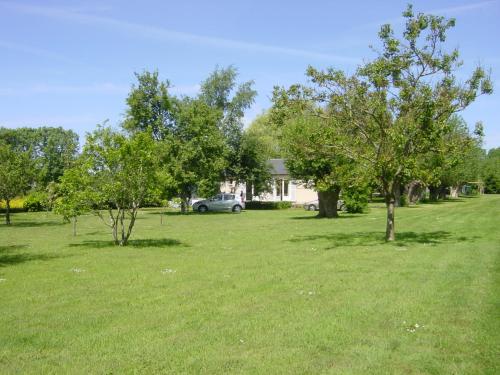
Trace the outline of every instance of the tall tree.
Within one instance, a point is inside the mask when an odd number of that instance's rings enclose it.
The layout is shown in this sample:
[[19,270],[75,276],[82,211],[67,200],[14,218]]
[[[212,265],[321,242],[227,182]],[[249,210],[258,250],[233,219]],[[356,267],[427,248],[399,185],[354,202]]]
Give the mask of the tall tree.
[[245,112],[253,103],[257,93],[252,87],[254,81],[249,81],[239,84],[236,81],[238,74],[235,67],[231,66],[225,68],[217,68],[201,85],[200,99],[213,108],[220,110],[223,114],[219,122],[219,127],[223,134],[228,147],[227,161],[228,160],[224,178],[242,181],[246,179],[245,173],[246,167],[240,163],[246,160],[239,155],[241,149],[243,134],[243,120]]
[[416,162],[420,169],[420,180],[424,181],[429,187],[430,195],[430,200],[445,199],[449,188],[457,192],[461,184],[467,182],[478,181],[480,178],[480,167],[483,157],[483,153],[480,147],[482,139],[482,124],[478,123],[473,134],[469,132],[466,122],[459,115],[453,115],[448,119],[447,124],[449,128],[448,132],[439,140],[440,144],[434,146],[432,150],[426,154],[422,155],[421,160]]
[[427,153],[450,131],[446,121],[451,115],[464,109],[480,95],[492,93],[491,81],[483,69],[479,66],[464,84],[458,83],[454,75],[460,64],[458,51],[445,52],[443,48],[447,31],[456,24],[454,20],[432,15],[414,14],[411,4],[403,14],[406,22],[402,37],[396,37],[390,25],[382,26],[379,34],[382,44],[381,50],[376,58],[360,66],[352,77],[332,68],[322,72],[310,67],[307,72],[313,86],[301,92],[325,108],[324,112],[330,120],[330,125],[335,133],[335,142],[322,145],[323,149],[332,149],[332,157],[341,154],[374,173],[381,186],[387,209],[386,240],[391,241],[395,239],[395,207],[397,191],[403,183],[415,177],[418,157]]
[[281,132],[280,127],[274,126],[272,119],[272,111],[267,111],[257,116],[245,130],[245,134],[252,138],[258,139],[264,148],[264,151],[268,158],[284,158],[284,153],[281,148],[280,143]]
[[6,213],[5,218],[7,226],[11,224],[10,209],[10,201],[17,196],[26,192],[29,188],[33,180],[33,169],[32,162],[28,153],[15,150],[9,145],[0,142],[0,199],[5,201],[6,205]]
[[221,112],[208,106],[205,102],[198,99],[185,98],[177,101],[174,124],[170,133],[166,136],[161,144],[163,156],[162,170],[165,177],[164,184],[168,197],[181,197],[181,210],[184,214],[187,210],[188,204],[194,193],[201,195],[211,195],[219,191],[220,177],[226,166],[226,154],[227,148],[218,125],[221,116]]
[[481,172],[482,173],[485,185],[485,193],[492,194],[500,194],[500,148],[493,148],[495,149],[490,149],[484,161]]
[[[340,153],[332,158],[332,151],[318,146],[326,142],[335,143],[335,134],[328,125],[329,120],[321,115],[321,109],[312,106],[307,109],[303,109],[302,113],[282,118],[286,119],[280,126],[281,135],[280,142],[286,160],[286,164],[292,178],[301,181],[314,189],[318,192],[319,208],[318,217],[324,217],[333,218],[338,216],[337,205],[341,190],[355,183],[361,184],[363,180],[363,171],[358,170],[354,162]],[[276,108],[272,111],[278,111],[286,106],[281,106],[279,102],[283,95],[275,91],[275,100]]]
[[137,84],[133,86],[126,100],[128,107],[123,127],[130,132],[149,131],[155,140],[160,140],[164,138],[170,129],[172,122],[172,112],[174,101],[168,92],[170,85],[169,81],[161,82],[159,79],[158,71],[151,72],[145,71],[141,74],[135,73]]
[[33,162],[36,173],[37,187],[43,189],[48,186],[51,182],[57,182],[67,168],[71,167],[78,153],[78,136],[74,131],[64,129],[61,127],[51,127],[29,128],[23,127],[14,129],[0,128],[0,139],[9,144],[16,150],[20,152],[28,152]]

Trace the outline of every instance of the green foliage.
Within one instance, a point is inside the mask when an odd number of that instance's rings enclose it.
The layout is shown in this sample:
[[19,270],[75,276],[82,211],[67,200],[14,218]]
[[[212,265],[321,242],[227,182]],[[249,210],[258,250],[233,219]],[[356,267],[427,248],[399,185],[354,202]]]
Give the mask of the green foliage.
[[266,112],[259,115],[253,120],[245,131],[245,135],[249,137],[258,139],[261,144],[263,149],[262,151],[268,159],[277,158],[284,158],[285,156],[281,148],[279,140],[281,136],[280,127],[274,126],[272,122],[271,112]]
[[332,130],[329,120],[323,111],[311,99],[283,104],[296,94],[296,88],[292,87],[286,92],[275,91],[274,102],[272,114],[275,118],[279,117],[281,122],[276,124],[280,134],[280,147],[285,157],[287,169],[293,179],[300,180],[309,185],[314,187],[318,193],[320,211],[318,216],[325,217],[336,217],[338,195],[342,187],[363,184],[366,175],[352,160],[341,153],[333,153],[328,145],[335,144],[337,140],[335,134]]
[[480,148],[482,135],[480,130],[481,124],[476,125],[477,130],[473,135],[469,131],[466,123],[460,116],[454,115],[447,120],[448,132],[440,139],[440,143],[423,155],[417,164],[417,170],[415,174],[420,176],[419,179],[427,184],[434,191],[438,190],[443,191],[451,186],[457,187],[466,182],[477,181],[481,180],[481,167],[484,157],[484,151]]
[[370,197],[370,189],[365,186],[348,186],[342,190],[342,198],[344,202],[347,212],[352,213],[363,213],[368,206],[368,202]]
[[226,166],[226,145],[223,137],[218,127],[218,122],[220,118],[220,111],[213,109],[201,100],[185,98],[177,103],[177,110],[172,131],[160,144],[162,155],[162,173],[166,194],[168,198],[180,196],[184,203],[183,209],[195,192],[200,195],[210,196],[218,192],[222,174]]
[[0,128],[0,141],[2,140],[13,147],[17,152],[25,152],[29,154],[36,172],[36,181],[39,189],[43,189],[52,182],[57,182],[67,168],[71,167],[76,157],[78,150],[78,136],[73,130],[66,130],[61,127],[42,127],[38,128],[20,128],[12,129]]
[[272,178],[269,163],[270,155],[268,151],[267,146],[259,136],[253,133],[245,132],[242,138],[241,147],[239,151],[239,161],[241,176],[245,176],[245,181],[248,186],[252,186],[253,188],[254,195],[258,196],[260,194],[271,190],[271,182]]
[[10,224],[10,201],[17,196],[22,194],[30,188],[30,185],[33,181],[33,167],[32,162],[28,153],[16,150],[12,147],[4,143],[0,142],[0,200],[5,200],[6,209],[6,213],[5,217],[7,226]]
[[38,191],[34,191],[29,194],[25,199],[23,205],[25,211],[32,212],[48,211],[51,207],[50,206],[49,197],[46,192]]
[[492,93],[491,77],[479,66],[464,84],[458,83],[454,75],[461,64],[457,49],[447,53],[444,47],[447,31],[455,24],[454,20],[448,20],[440,16],[415,14],[410,5],[403,14],[406,24],[401,37],[396,37],[390,25],[384,25],[379,33],[382,46],[375,59],[360,66],[354,75],[350,76],[341,71],[332,68],[322,71],[310,67],[306,72],[313,86],[307,88],[296,84],[286,91],[274,91],[279,110],[275,118],[277,122],[286,120],[286,107],[292,107],[295,114],[310,106],[310,100],[319,108],[320,117],[328,119],[328,125],[335,141],[321,143],[315,148],[318,152],[331,155],[332,159],[342,156],[351,160],[363,170],[373,173],[382,189],[387,207],[386,239],[395,240],[394,210],[397,192],[401,185],[419,176],[419,162],[421,157],[443,144],[442,140],[451,132],[448,120],[451,115],[464,109],[480,95]]
[[218,127],[222,134],[228,149],[226,156],[226,167],[224,173],[224,179],[227,180],[231,179],[239,181],[244,181],[249,177],[245,174],[253,167],[245,164],[248,158],[241,154],[242,150],[243,134],[243,120],[245,111],[253,104],[257,92],[252,88],[254,81],[248,81],[238,84],[236,80],[238,75],[237,69],[232,66],[225,68],[216,68],[214,72],[201,84],[201,92],[198,98],[203,101],[210,107],[221,112],[222,116],[218,122]]
[[485,186],[485,193],[491,194],[500,193],[500,148],[490,149],[485,159],[482,170]]
[[249,201],[245,203],[245,209],[250,210],[271,210],[284,209],[288,209],[292,207],[292,203],[288,201],[275,201],[271,202],[265,201]]
[[164,138],[167,133],[171,123],[171,114],[174,104],[174,100],[168,95],[169,82],[160,82],[157,71],[151,72],[145,71],[141,74],[135,73],[138,84],[133,86],[126,100],[128,107],[123,127],[130,132],[146,131],[151,133],[154,139],[159,140]]
[[[68,187],[67,202],[69,210],[75,210],[74,217],[84,208],[93,207],[95,212],[111,229],[115,244],[120,245],[126,245],[134,227],[138,211],[152,191],[157,190],[158,176],[158,146],[148,133],[139,132],[129,137],[108,127],[100,126],[96,130],[88,135],[78,167],[71,171],[67,183]],[[108,221],[104,220],[100,208],[106,208],[108,213]],[[74,189],[79,185],[82,195]]]

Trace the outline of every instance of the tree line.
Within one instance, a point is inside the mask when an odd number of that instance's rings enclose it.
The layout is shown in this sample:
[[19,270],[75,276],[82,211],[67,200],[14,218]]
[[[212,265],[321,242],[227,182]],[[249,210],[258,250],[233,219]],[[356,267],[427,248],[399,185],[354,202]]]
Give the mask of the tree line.
[[125,245],[131,235],[139,208],[149,202],[180,197],[182,213],[186,212],[192,195],[209,196],[218,192],[222,181],[249,182],[264,188],[271,179],[266,157],[258,138],[246,133],[243,128],[244,113],[252,104],[256,95],[252,81],[237,83],[237,69],[231,66],[226,68],[217,68],[201,85],[200,93],[193,97],[172,95],[170,81],[160,81],[158,71],[137,73],[136,80],[126,100],[127,110],[120,128],[114,129],[105,122],[88,134],[82,150],[78,153],[78,139],[74,133],[57,128],[21,129],[0,129],[0,169],[4,175],[0,182],[0,198],[6,200],[6,223],[10,223],[9,201],[29,189],[54,190],[50,204],[53,210],[73,222],[75,233],[78,215],[92,210],[110,228],[116,244]]
[[29,188],[55,188],[53,208],[76,224],[79,214],[92,210],[109,226],[116,244],[125,245],[130,237],[140,207],[153,199],[180,197],[182,213],[186,211],[193,194],[208,196],[217,192],[222,181],[244,182],[258,193],[269,189],[270,173],[267,161],[270,157],[284,157],[291,177],[313,187],[318,191],[321,217],[337,217],[337,200],[341,193],[353,213],[360,209],[368,191],[378,190],[381,194],[387,207],[386,240],[395,240],[395,209],[404,197],[411,201],[418,199],[424,188],[429,188],[431,199],[438,199],[448,193],[447,188],[483,179],[486,192],[498,193],[500,189],[499,149],[492,150],[486,155],[481,148],[483,130],[480,122],[472,132],[458,114],[480,96],[490,94],[493,90],[489,74],[479,65],[466,81],[460,82],[455,75],[461,65],[458,50],[446,51],[444,47],[448,30],[456,25],[454,19],[414,12],[411,5],[404,11],[405,27],[401,36],[397,36],[390,25],[382,26],[379,33],[380,47],[374,51],[376,57],[363,63],[351,75],[332,67],[322,71],[310,66],[307,70],[308,83],[274,88],[272,108],[254,121],[248,129],[243,129],[244,112],[253,104],[256,95],[252,81],[237,83],[237,71],[234,67],[218,68],[201,84],[200,93],[193,97],[171,95],[170,81],[160,81],[158,71],[137,73],[136,80],[126,100],[127,110],[120,128],[115,130],[104,123],[88,135],[82,150],[78,153],[78,139],[73,132],[55,128],[0,130],[0,198],[7,201]]

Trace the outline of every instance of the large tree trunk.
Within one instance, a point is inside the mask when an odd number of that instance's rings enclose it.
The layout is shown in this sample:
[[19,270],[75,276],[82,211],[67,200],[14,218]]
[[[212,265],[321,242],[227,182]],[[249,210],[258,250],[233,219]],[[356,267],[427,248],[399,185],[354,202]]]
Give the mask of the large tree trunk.
[[454,198],[458,198],[459,194],[459,189],[460,189],[459,185],[454,186],[450,187],[450,197]]
[[183,214],[187,213],[189,205],[190,204],[188,204],[191,197],[189,196],[181,196],[181,213]]
[[387,213],[386,234],[386,241],[394,241],[395,239],[395,199],[393,195],[392,198],[391,196],[387,202],[386,200]]
[[394,193],[395,201],[394,203],[396,207],[400,207],[401,205],[401,188],[400,184],[396,184],[393,189]]
[[318,192],[319,210],[318,217],[334,218],[338,217],[337,207],[338,197],[339,199],[340,188],[335,188],[328,191],[322,191]]
[[76,236],[77,234],[77,216],[74,216],[73,219],[73,236]]
[[247,182],[246,185],[246,189],[245,187],[246,193],[246,201],[251,201],[253,200],[252,187],[253,184],[251,182]]
[[415,204],[422,198],[423,188],[423,184],[419,181],[415,180],[415,181],[410,182],[407,187],[407,199],[409,204]]
[[386,206],[387,211],[386,226],[386,238],[385,236],[386,241],[395,241],[395,214],[396,200],[395,191],[397,186],[400,186],[400,184],[397,180],[390,183],[384,183],[384,195]]
[[430,185],[432,186],[429,186],[429,199],[432,201],[437,201],[439,197],[439,187]]
[[445,200],[447,198],[448,188],[446,186],[442,186],[442,184],[439,188],[439,199]]
[[11,225],[10,214],[10,200],[8,199],[6,199],[6,217],[5,215],[6,221],[6,225]]

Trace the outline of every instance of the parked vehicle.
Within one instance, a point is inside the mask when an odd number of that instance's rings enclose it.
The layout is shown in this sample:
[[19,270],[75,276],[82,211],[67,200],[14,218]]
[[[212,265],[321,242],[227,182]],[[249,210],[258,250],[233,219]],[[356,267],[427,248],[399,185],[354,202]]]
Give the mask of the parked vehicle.
[[[303,204],[304,209],[310,211],[315,211],[319,210],[319,201],[317,200],[312,200],[314,201],[307,202]],[[337,210],[341,210],[344,211],[346,210],[346,206],[344,201],[339,199],[337,202]]]
[[245,204],[240,199],[240,197],[234,194],[230,194],[222,193],[215,196],[209,199],[199,201],[193,204],[192,207],[193,211],[197,211],[203,213],[209,211],[231,211],[237,213],[241,212],[245,208]]

